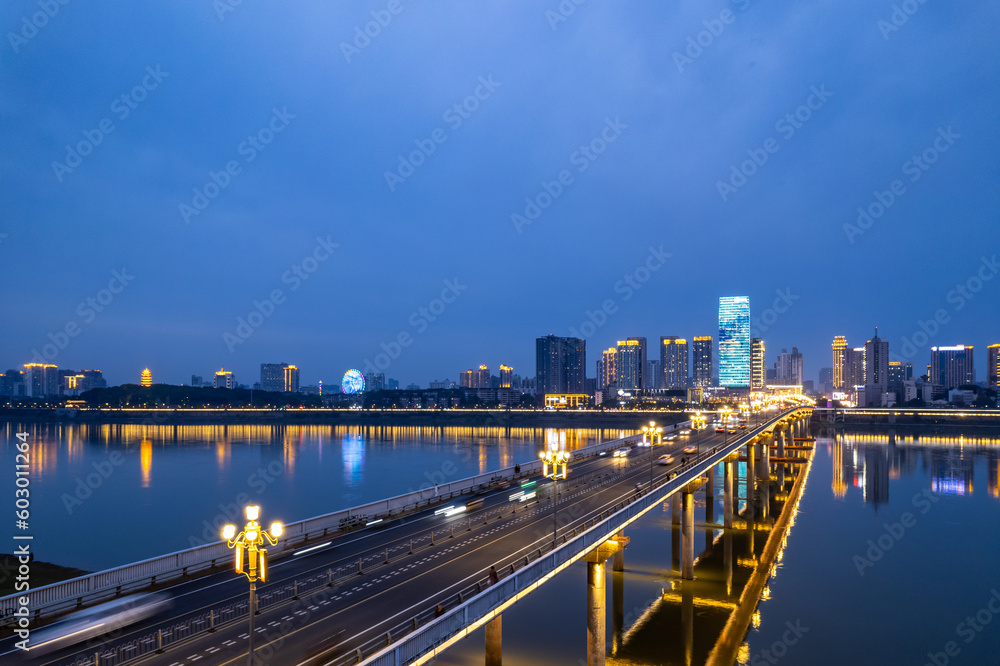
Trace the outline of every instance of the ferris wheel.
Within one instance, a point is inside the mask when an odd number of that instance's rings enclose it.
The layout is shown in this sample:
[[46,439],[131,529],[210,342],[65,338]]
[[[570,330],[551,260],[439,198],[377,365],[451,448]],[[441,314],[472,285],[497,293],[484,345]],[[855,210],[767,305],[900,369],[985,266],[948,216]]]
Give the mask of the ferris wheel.
[[341,385],[343,394],[359,394],[364,392],[365,386],[365,380],[363,374],[356,369],[350,369],[344,374]]

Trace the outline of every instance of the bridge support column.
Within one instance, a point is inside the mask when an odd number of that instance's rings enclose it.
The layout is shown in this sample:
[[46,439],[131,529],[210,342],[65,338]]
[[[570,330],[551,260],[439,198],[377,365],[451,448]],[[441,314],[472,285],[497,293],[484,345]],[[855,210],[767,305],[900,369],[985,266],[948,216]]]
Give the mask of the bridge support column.
[[605,574],[603,562],[587,562],[587,666],[605,666],[606,607]]
[[732,456],[725,458],[724,465],[724,492],[723,515],[725,528],[732,528],[732,519],[734,510],[733,501],[733,475],[734,473]]
[[[782,458],[785,456],[785,445],[786,433],[776,433],[776,440],[777,446],[776,451],[777,457]],[[776,467],[777,480],[779,489],[784,489],[784,480],[785,464],[778,464]]]
[[485,626],[485,662],[486,666],[502,666],[502,615],[498,614],[490,621]]
[[[618,572],[624,572],[624,549],[620,548],[613,556],[613,571]],[[621,543],[625,542],[623,531],[619,531],[616,535],[615,539]]]
[[748,444],[746,447],[747,466],[746,471],[746,516],[749,521],[753,521],[754,509],[754,499],[756,486],[755,481],[755,458],[753,445]]
[[682,491],[683,513],[683,517],[681,533],[682,553],[681,574],[683,579],[690,580],[694,578],[693,572],[694,562],[694,513],[693,506],[694,502],[693,493],[686,489]]
[[680,571],[681,527],[681,493],[675,492],[671,497],[671,519],[672,523],[671,536],[671,571]]
[[[706,522],[711,525],[714,521],[714,478],[715,468],[713,467],[708,470],[707,481],[705,487]],[[714,531],[710,529],[706,531],[706,551],[712,550]]]

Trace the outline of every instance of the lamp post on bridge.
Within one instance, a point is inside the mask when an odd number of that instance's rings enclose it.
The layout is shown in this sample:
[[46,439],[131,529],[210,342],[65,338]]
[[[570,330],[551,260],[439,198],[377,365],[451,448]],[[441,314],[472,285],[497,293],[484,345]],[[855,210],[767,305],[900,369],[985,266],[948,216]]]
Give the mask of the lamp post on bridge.
[[[265,539],[275,546],[283,530],[281,522],[273,522],[269,532],[262,530],[257,522],[260,507],[255,505],[247,505],[244,510],[248,521],[242,531],[236,534],[236,525],[228,524],[223,528],[222,535],[227,541],[228,547],[235,550],[235,571],[246,575],[250,582],[249,605],[248,666],[253,666],[254,654],[254,618],[256,610],[256,581],[267,582],[267,551],[263,546]],[[244,551],[248,556],[248,564],[244,567]]]
[[652,451],[652,448],[654,444],[654,437],[657,438],[656,444],[662,444],[662,427],[657,427],[654,421],[650,421],[648,426],[643,426],[642,428],[644,441],[648,431],[649,437],[649,442],[651,459],[650,474],[650,490],[652,489],[654,478],[654,466],[656,458]]
[[[553,545],[553,550],[557,545],[557,530],[558,526],[557,517],[558,490],[557,485],[560,478],[565,479],[567,476],[567,465],[570,455],[567,451],[558,449],[553,444],[549,449],[541,453],[539,457],[543,462],[543,477],[553,479],[553,514],[554,518]],[[551,465],[551,473],[549,468]]]

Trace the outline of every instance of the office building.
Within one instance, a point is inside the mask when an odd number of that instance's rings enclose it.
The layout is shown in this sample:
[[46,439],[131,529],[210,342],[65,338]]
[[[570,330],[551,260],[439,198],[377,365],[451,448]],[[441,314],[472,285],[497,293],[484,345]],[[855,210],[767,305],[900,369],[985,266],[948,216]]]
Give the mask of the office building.
[[845,336],[836,336],[832,345],[833,364],[832,371],[833,372],[832,379],[833,389],[837,391],[842,391],[845,387],[849,387],[849,383],[846,379],[847,371],[847,354],[848,348]]
[[583,393],[585,388],[586,344],[584,340],[578,338],[549,335],[536,339],[536,393],[544,394],[555,393]]
[[974,384],[975,380],[973,346],[959,345],[946,347],[931,347],[930,383],[948,389],[956,388],[960,386]]
[[754,391],[761,391],[766,385],[766,377],[765,342],[760,338],[751,338],[751,359],[750,388]]
[[23,377],[26,397],[40,398],[58,396],[60,387],[58,367],[52,364],[34,363],[24,364]]
[[218,388],[235,389],[237,386],[233,372],[225,371],[223,366],[219,371],[215,373],[214,382],[214,387]]
[[865,374],[865,347],[858,347],[846,349],[846,357],[844,377],[844,392],[850,392],[859,386],[863,386]]
[[748,388],[750,384],[750,305],[748,296],[719,297],[719,383],[721,387],[738,388]]
[[460,380],[459,384],[461,388],[483,389],[487,389],[491,388],[490,375],[489,371],[486,365],[481,365],[478,370],[469,369],[460,373]]
[[987,380],[987,387],[994,389],[1000,389],[1000,344],[992,344],[987,347],[987,370],[986,374]]
[[151,387],[152,383],[151,371],[146,367],[142,372],[140,378],[140,387]]
[[688,343],[686,339],[674,336],[660,337],[660,365],[662,369],[663,389],[684,389],[688,388],[689,362]]
[[512,366],[508,366],[501,364],[499,372],[499,388],[513,388],[513,370]]
[[882,407],[882,397],[888,390],[889,377],[888,372],[889,353],[888,348],[888,341],[878,337],[876,328],[876,335],[866,342],[863,353],[864,357],[864,387],[865,401],[863,406],[870,407]]
[[0,375],[0,396],[23,397],[25,394],[24,373],[21,371],[10,369],[4,375]]
[[643,388],[643,378],[645,363],[644,345],[637,339],[631,338],[617,342],[615,363],[617,375],[617,387],[621,389],[634,390]]
[[901,405],[904,401],[904,386],[906,381],[912,379],[912,362],[889,361],[888,366],[888,391],[893,392],[896,396],[896,402]]
[[695,336],[692,341],[693,378],[692,386],[704,388],[713,386],[714,382],[713,375],[713,338],[710,336]]
[[386,388],[385,373],[364,373],[365,388],[365,392],[381,391]]
[[785,349],[778,355],[775,366],[776,383],[780,385],[795,385],[802,386],[804,381],[803,374],[803,358],[801,353],[799,353],[797,347],[793,347],[791,354]]

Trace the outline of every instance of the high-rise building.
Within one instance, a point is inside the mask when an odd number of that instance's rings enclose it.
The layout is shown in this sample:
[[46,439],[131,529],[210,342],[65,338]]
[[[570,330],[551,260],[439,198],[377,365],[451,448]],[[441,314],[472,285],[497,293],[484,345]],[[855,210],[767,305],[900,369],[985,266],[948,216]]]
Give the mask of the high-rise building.
[[688,343],[686,339],[674,336],[665,336],[660,338],[660,363],[663,375],[663,389],[684,389],[688,388],[689,362]]
[[464,388],[473,388],[473,381],[474,373],[472,369],[468,369],[470,370],[459,372],[459,387]]
[[630,339],[617,341],[615,364],[617,376],[617,385],[619,389],[633,390],[643,388],[643,373],[645,366],[644,339],[628,338]]
[[597,389],[602,390],[616,385],[616,348],[612,347],[602,352],[601,358],[597,359],[597,370],[596,381]]
[[237,386],[234,375],[231,371],[225,371],[224,367],[215,373],[214,384],[214,388],[220,388],[235,389]]
[[973,346],[959,345],[946,347],[931,347],[930,384],[941,386],[946,390],[961,386],[975,383]]
[[93,389],[104,388],[108,387],[101,370],[82,370],[77,374],[83,377],[78,380],[78,387],[81,392]]
[[140,383],[140,387],[151,387],[152,383],[151,371],[147,367],[141,372]]
[[475,384],[474,388],[490,388],[490,372],[488,368],[485,364],[481,364],[478,373],[478,377],[474,380]]
[[846,380],[847,364],[847,344],[845,336],[836,336],[832,344],[833,366],[832,365],[833,374],[832,381],[834,390],[841,391],[847,384]]
[[844,379],[844,390],[849,392],[859,386],[863,386],[865,379],[865,347],[858,347],[846,349],[846,355]]
[[987,347],[987,370],[986,374],[987,380],[987,387],[995,389],[1000,389],[1000,344],[992,344]]
[[536,339],[536,394],[559,393],[584,393],[585,387],[586,341],[578,338],[549,335]]
[[52,364],[34,363],[24,364],[24,375],[25,397],[43,397],[58,396],[60,387],[58,367]]
[[703,388],[713,386],[713,338],[710,336],[695,336],[693,339],[692,351],[693,361],[693,386]]
[[751,338],[751,345],[750,389],[754,391],[761,391],[766,385],[766,375],[765,344],[762,338]]
[[663,389],[664,378],[662,370],[661,361],[657,359],[647,359],[646,366],[643,375],[645,388],[656,389]]
[[368,392],[384,390],[386,388],[385,373],[364,373],[365,387],[365,391]]
[[0,396],[8,396],[19,397],[25,395],[24,372],[11,369],[0,376]]
[[272,392],[299,392],[299,369],[295,366],[283,362],[281,363],[262,363],[260,367],[260,382],[261,390]]
[[513,367],[501,364],[499,372],[499,388],[512,388],[513,372]]
[[793,347],[791,354],[784,347],[778,356],[775,365],[775,383],[779,385],[803,385],[803,359],[802,354],[798,352],[797,347]]
[[749,387],[750,383],[750,305],[748,296],[719,297],[719,386],[736,388]]
[[882,403],[882,395],[888,391],[889,376],[888,371],[889,354],[888,349],[888,341],[878,337],[876,328],[876,335],[866,342],[864,349],[864,369],[865,407],[880,407]]

